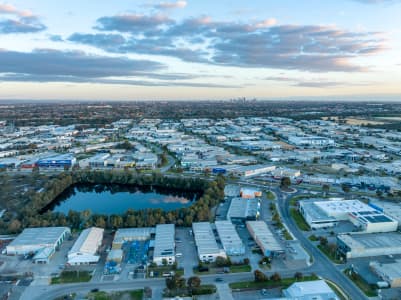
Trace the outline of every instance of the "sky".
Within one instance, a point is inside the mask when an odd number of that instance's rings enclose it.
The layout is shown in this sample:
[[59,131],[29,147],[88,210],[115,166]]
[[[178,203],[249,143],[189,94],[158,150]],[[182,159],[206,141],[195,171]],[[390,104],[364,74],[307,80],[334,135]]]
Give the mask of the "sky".
[[162,0],[87,0],[83,1],[19,0],[4,2],[0,2],[0,99],[84,100],[221,100],[242,97],[262,99],[324,99],[328,98],[347,99],[401,99],[401,0],[218,0]]

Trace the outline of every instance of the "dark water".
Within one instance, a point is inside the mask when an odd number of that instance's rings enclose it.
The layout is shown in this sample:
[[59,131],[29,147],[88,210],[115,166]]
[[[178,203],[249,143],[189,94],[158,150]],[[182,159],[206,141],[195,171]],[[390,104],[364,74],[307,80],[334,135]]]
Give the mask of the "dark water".
[[43,209],[45,211],[50,210],[56,212],[60,212],[68,214],[69,210],[80,211],[88,209],[97,214],[123,214],[127,209],[139,210],[148,208],[153,209],[160,208],[166,211],[174,210],[179,208],[191,206],[199,197],[201,193],[179,191],[179,190],[164,189],[151,187],[137,186],[109,185],[88,185],[77,185],[69,188],[65,191],[49,205]]

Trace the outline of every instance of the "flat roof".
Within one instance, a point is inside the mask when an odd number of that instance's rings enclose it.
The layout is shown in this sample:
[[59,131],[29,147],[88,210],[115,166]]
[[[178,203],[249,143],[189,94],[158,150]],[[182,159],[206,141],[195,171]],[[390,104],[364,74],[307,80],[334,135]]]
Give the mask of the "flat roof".
[[219,248],[216,240],[210,222],[196,222],[192,224],[193,232],[199,256],[213,254],[217,254],[222,252],[222,249]]
[[302,200],[298,202],[300,203],[299,204],[305,212],[312,220],[313,221],[321,221],[334,222],[337,220],[333,217],[327,215],[319,206],[315,205],[315,202],[310,200]]
[[256,198],[241,198],[237,197],[232,199],[227,213],[227,217],[232,218],[239,218],[254,217],[258,214],[259,208],[259,200]]
[[22,233],[18,235],[18,237],[13,240],[8,246],[14,246],[35,245],[51,245],[56,244],[59,239],[67,232],[69,233],[70,229],[67,227],[39,227],[37,228],[28,228],[24,229]]
[[104,230],[103,228],[92,227],[86,229],[82,231],[80,235],[69,252],[69,253],[80,252],[95,254],[97,251],[98,247],[101,242],[103,238],[103,234]]
[[315,204],[316,205],[329,215],[332,215],[338,213],[362,212],[370,212],[375,211],[377,210],[368,205],[358,200],[329,200],[327,201],[318,201],[314,202]]
[[228,248],[233,247],[239,248],[243,247],[243,245],[242,241],[237,232],[234,225],[230,221],[226,220],[222,221],[215,221],[215,225],[220,238],[222,244],[226,252]]
[[139,240],[143,240],[150,239],[151,235],[155,232],[155,228],[149,227],[144,227],[140,228],[122,228],[117,230],[114,237],[113,243],[122,243],[126,240],[134,240],[138,239]]
[[173,256],[175,255],[175,225],[173,224],[160,224],[156,226],[156,232],[154,250],[154,257]]
[[262,245],[264,249],[274,252],[275,251],[277,252],[284,251],[284,249],[280,243],[278,241],[272,232],[264,221],[247,221],[246,224],[251,228],[254,233],[255,237],[255,240],[258,240]]
[[401,278],[401,260],[396,260],[395,262],[391,263],[380,263],[376,261],[370,263],[370,267],[372,267],[378,274],[383,275],[389,279],[392,280]]
[[384,233],[362,233],[344,234],[340,234],[336,237],[349,246],[352,249],[358,249],[356,248],[365,249],[370,249],[393,248],[401,248],[401,234],[397,232],[388,232]]

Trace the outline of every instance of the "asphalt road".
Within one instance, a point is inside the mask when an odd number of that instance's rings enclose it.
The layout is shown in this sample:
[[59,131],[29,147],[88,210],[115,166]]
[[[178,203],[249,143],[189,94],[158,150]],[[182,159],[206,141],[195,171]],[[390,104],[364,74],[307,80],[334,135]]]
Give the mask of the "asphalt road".
[[339,270],[336,267],[326,256],[309,241],[299,229],[290,215],[289,197],[278,189],[277,188],[276,193],[280,212],[282,220],[293,234],[300,242],[313,258],[313,269],[318,270],[320,275],[334,282],[346,292],[351,299],[356,300],[368,299],[358,287],[347,277]]

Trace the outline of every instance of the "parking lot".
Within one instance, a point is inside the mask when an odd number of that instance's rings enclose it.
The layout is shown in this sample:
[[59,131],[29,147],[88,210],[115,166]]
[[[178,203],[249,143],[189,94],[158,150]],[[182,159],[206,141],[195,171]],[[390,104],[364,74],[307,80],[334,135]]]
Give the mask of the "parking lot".
[[186,277],[193,275],[193,268],[198,265],[198,258],[194,239],[190,232],[190,228],[176,228],[176,254],[181,253],[176,258],[179,268],[184,268],[184,273]]

